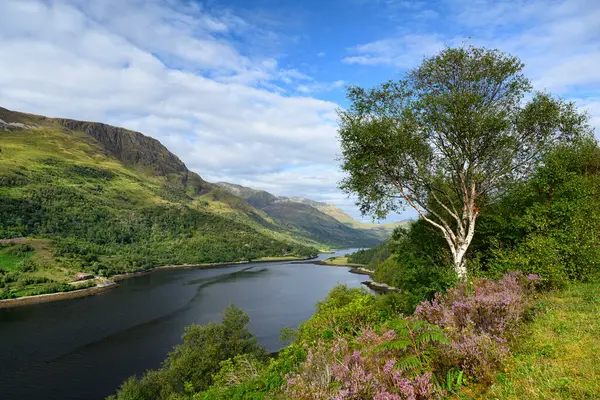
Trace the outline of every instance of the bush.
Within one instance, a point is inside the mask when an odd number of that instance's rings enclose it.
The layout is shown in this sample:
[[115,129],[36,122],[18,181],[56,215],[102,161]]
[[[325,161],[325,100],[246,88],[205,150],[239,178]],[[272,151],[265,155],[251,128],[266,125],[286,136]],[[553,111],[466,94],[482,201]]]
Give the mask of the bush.
[[502,197],[501,201],[483,208],[470,255],[480,257],[482,273],[493,278],[510,271],[516,270],[541,275],[544,288],[560,287],[571,280],[586,280],[598,273],[600,262],[600,188],[599,162],[600,150],[595,142],[585,141],[559,147],[544,157],[543,164],[529,181],[516,185]]
[[221,324],[211,323],[207,325],[194,325],[187,327],[182,337],[183,343],[175,347],[168,357],[161,369],[148,372],[140,379],[133,377],[124,382],[117,394],[116,399],[123,400],[145,400],[170,399],[179,396],[205,390],[209,388],[218,372],[222,372],[219,379],[225,380],[228,375],[227,366],[220,363],[233,358],[236,367],[241,367],[242,359],[235,356],[245,355],[253,367],[257,367],[260,363],[265,361],[267,356],[266,350],[256,342],[256,338],[248,331],[247,326],[250,318],[240,309],[232,305],[224,311]]
[[357,289],[349,288],[344,285],[338,285],[330,291],[328,296],[324,301],[317,303],[317,312],[308,320],[301,324],[296,338],[302,342],[316,342],[321,339],[328,339],[341,336],[355,336],[363,327],[377,323],[381,320],[381,314],[378,310],[374,296],[370,295],[364,288]]
[[22,272],[33,272],[37,270],[38,268],[38,264],[34,261],[30,259],[25,259],[17,264],[17,269]]
[[515,336],[519,326],[531,305],[530,299],[535,283],[539,281],[539,275],[526,275],[516,272],[505,275],[501,280],[476,279],[470,284],[462,283],[444,293],[438,293],[433,300],[422,302],[415,311],[416,317],[443,328],[451,343],[440,347],[440,361],[447,371],[455,367],[463,370],[471,376],[483,382],[489,382],[497,369],[509,353],[508,340]]
[[35,250],[35,248],[28,244],[15,244],[11,246],[6,250],[6,253],[17,256],[21,257],[25,255],[27,253],[31,252]]
[[[298,372],[288,374],[285,393],[293,399],[383,399],[433,399],[440,398],[443,392],[434,385],[432,372],[415,370],[413,361],[418,355],[422,356],[421,347],[438,341],[431,336],[422,335],[415,340],[416,347],[397,345],[399,338],[394,330],[389,330],[379,333],[367,326],[356,339],[354,343],[345,338],[338,338],[332,343],[320,342],[316,348],[308,350],[307,359]],[[418,321],[413,322],[408,320],[404,322],[414,328],[424,325]]]

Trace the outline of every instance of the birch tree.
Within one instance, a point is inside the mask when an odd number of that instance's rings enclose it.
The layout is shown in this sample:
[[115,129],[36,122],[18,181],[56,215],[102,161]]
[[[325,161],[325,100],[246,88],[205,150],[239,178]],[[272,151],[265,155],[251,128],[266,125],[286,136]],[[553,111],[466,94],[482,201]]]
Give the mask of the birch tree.
[[370,90],[357,87],[348,88],[347,95],[350,105],[346,110],[338,110],[342,169],[347,173],[340,186],[345,192],[356,195],[362,214],[383,218],[391,211],[398,211],[409,206],[415,209],[420,217],[439,230],[448,244],[456,274],[463,280],[467,275],[465,256],[473,238],[482,201],[494,201],[512,181],[526,178],[539,161],[542,154],[553,145],[587,133],[586,116],[577,112],[573,104],[556,98],[545,92],[533,92],[531,83],[522,73],[524,65],[518,58],[499,51],[472,47],[448,48],[437,55],[423,60],[422,64],[398,81],[390,81]]

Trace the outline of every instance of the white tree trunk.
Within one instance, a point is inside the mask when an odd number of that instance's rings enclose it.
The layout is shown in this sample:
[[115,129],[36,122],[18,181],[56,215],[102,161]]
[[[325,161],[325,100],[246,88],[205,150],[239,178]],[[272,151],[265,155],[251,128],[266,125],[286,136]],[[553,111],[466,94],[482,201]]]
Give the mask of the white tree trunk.
[[[396,186],[402,195],[411,206],[417,211],[421,218],[442,231],[443,235],[447,242],[452,253],[454,269],[460,281],[466,281],[467,277],[467,269],[465,259],[466,253],[474,236],[476,220],[480,210],[475,206],[476,194],[476,186],[472,184],[469,190],[463,183],[464,199],[462,214],[462,218],[451,205],[446,205],[436,197],[435,192],[431,193],[432,197],[457,223],[456,229],[453,229],[450,222],[445,220],[431,208],[427,208],[423,203],[416,200],[417,204],[405,192],[402,186],[398,184]],[[439,221],[439,223],[428,217],[419,207],[419,205],[426,211],[434,215]]]
[[458,249],[454,253],[454,268],[460,281],[465,281],[467,277],[467,270],[466,265],[465,258],[467,247],[463,245]]

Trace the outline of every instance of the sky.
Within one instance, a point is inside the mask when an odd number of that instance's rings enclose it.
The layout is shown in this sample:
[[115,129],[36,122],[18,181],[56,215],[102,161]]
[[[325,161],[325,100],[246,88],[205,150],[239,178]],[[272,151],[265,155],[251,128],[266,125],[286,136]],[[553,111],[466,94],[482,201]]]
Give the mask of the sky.
[[[398,0],[205,0],[0,0],[0,107],[49,116],[97,121],[125,127],[156,138],[182,159],[188,167],[210,182],[227,181],[287,196],[302,196],[335,204],[357,219],[370,220],[368,216],[361,217],[353,199],[336,188],[343,175],[339,167],[336,109],[346,107],[345,89],[349,84],[370,87],[390,79],[399,79],[422,60],[448,46],[471,45],[492,47],[519,56],[526,65],[525,72],[537,90],[544,90],[573,101],[590,114],[592,125],[600,132],[600,0],[442,0],[420,1]],[[387,220],[413,218],[416,213],[408,210]]]

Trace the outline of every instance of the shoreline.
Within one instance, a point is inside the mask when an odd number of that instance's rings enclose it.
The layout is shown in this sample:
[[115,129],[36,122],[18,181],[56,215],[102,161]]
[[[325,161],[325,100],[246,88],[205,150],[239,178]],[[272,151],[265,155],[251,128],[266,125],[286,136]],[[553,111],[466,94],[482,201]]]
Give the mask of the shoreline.
[[59,292],[37,295],[20,297],[12,299],[6,299],[0,300],[0,309],[4,309],[51,302],[79,298],[102,293],[118,287],[118,283],[112,282],[110,284],[106,284],[102,286],[97,286],[65,292]]
[[57,292],[38,295],[20,297],[12,299],[4,299],[0,300],[0,309],[19,307],[24,306],[78,298],[99,294],[115,288],[119,286],[118,282],[127,279],[148,275],[158,270],[179,269],[215,269],[239,265],[259,263],[269,263],[293,261],[311,260],[319,256],[302,258],[296,257],[283,257],[280,259],[260,260],[208,263],[172,265],[160,266],[147,270],[115,275],[103,279],[103,284],[87,288],[69,291],[70,292]]
[[326,266],[333,267],[339,267],[350,268],[349,272],[351,273],[364,275],[368,275],[370,276],[374,274],[374,271],[369,270],[365,268],[363,264],[355,264],[351,263],[347,264],[334,264],[328,263],[322,260],[315,261],[292,262],[292,264],[310,264]]
[[360,283],[368,287],[372,290],[378,293],[396,292],[400,292],[400,290],[399,289],[388,285],[384,283],[379,283],[372,280],[367,280]]

